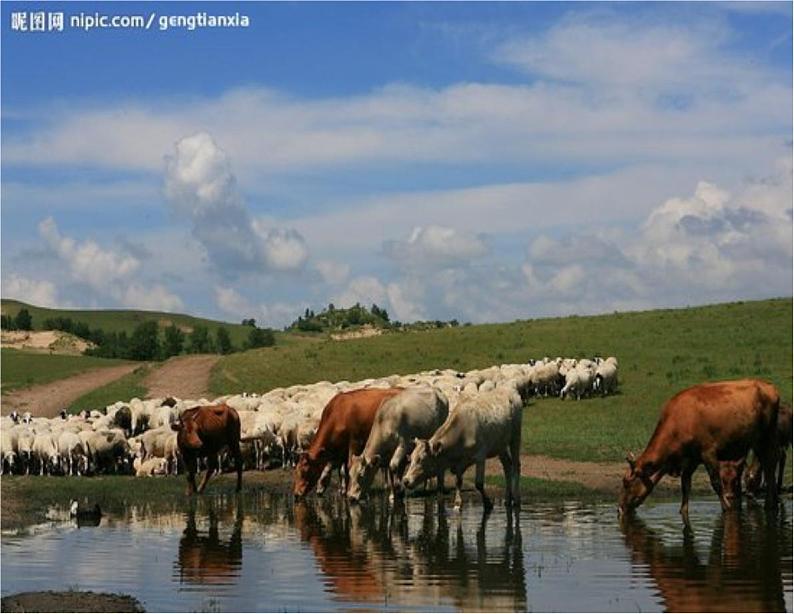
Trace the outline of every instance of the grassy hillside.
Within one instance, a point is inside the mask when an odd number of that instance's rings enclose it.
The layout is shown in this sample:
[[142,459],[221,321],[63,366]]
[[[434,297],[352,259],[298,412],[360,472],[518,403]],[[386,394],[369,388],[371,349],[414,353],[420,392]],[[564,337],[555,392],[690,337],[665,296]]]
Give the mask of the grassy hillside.
[[213,372],[210,389],[217,394],[239,391],[266,391],[272,387],[325,380],[351,380],[444,367],[466,370],[502,363],[523,362],[532,357],[616,355],[620,364],[620,393],[611,397],[564,402],[557,399],[539,399],[531,403],[526,413],[523,442],[527,452],[580,460],[621,460],[627,448],[643,448],[652,431],[662,404],[677,391],[699,382],[750,376],[772,380],[787,400],[792,399],[792,299],[778,299],[673,310],[659,310],[588,317],[571,317],[452,328],[412,333],[393,333],[370,338],[337,342],[326,340],[314,344],[267,348],[223,357]]
[[1,373],[2,381],[0,385],[4,394],[15,389],[45,383],[67,377],[93,369],[114,366],[127,363],[128,361],[108,359],[77,355],[62,355],[23,351],[7,348],[3,348],[0,352],[2,372]]
[[143,381],[153,368],[149,364],[144,364],[135,369],[132,373],[123,376],[118,379],[91,391],[79,397],[70,403],[68,409],[73,414],[85,409],[96,409],[104,407],[120,400],[129,400],[133,398],[146,398],[147,388],[143,385]]
[[137,325],[147,320],[156,320],[162,329],[174,324],[187,332],[198,326],[206,326],[214,339],[216,328],[223,326],[228,330],[233,344],[239,348],[248,337],[251,327],[179,314],[162,312],[131,310],[68,310],[43,308],[4,298],[0,303],[3,315],[15,316],[21,308],[27,308],[32,317],[34,330],[42,330],[45,319],[58,317],[69,318],[76,322],[85,322],[91,329],[100,328],[107,332],[125,332],[130,335]]

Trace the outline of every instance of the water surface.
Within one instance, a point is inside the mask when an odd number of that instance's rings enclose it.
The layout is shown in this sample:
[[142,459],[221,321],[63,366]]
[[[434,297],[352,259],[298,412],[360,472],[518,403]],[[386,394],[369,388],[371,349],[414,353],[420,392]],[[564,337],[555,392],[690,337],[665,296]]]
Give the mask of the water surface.
[[2,594],[34,590],[74,588],[128,593],[139,599],[149,611],[460,610],[511,611],[792,611],[792,538],[790,498],[780,512],[770,515],[758,506],[746,506],[741,513],[723,515],[716,500],[691,503],[692,534],[684,533],[675,502],[643,506],[634,521],[619,525],[613,505],[532,503],[515,516],[499,506],[486,518],[474,498],[460,514],[437,503],[434,497],[411,499],[395,509],[380,497],[352,508],[338,497],[295,503],[289,495],[263,493],[207,497],[190,506],[179,500],[169,509],[140,506],[102,520],[98,527],[80,527],[62,517],[25,534],[2,536]]

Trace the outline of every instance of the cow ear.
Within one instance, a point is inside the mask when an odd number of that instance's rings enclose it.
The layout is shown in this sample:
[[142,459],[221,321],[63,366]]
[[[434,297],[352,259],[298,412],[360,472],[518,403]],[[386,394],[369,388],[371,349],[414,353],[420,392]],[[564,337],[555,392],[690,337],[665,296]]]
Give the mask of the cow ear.
[[636,459],[634,455],[631,451],[628,451],[626,455],[626,460],[630,467],[632,471],[634,471],[636,466]]
[[435,441],[434,441],[429,444],[430,448],[431,455],[435,456],[438,455],[441,450],[441,442],[437,440]]
[[181,427],[181,423],[179,422],[174,422],[170,424],[170,426],[171,430],[175,431],[179,431]]

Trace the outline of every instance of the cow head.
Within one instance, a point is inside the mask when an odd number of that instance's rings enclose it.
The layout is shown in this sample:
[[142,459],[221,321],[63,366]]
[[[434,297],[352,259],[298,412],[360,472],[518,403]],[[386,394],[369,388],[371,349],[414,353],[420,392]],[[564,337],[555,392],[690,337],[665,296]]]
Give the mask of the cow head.
[[363,454],[361,455],[352,457],[349,470],[350,474],[350,481],[348,491],[348,496],[352,502],[358,502],[361,498],[363,493],[368,490],[376,474],[381,461],[380,455],[374,455],[370,460]]
[[723,510],[733,509],[741,499],[742,485],[742,476],[745,466],[745,459],[743,458],[737,461],[721,461],[719,468],[720,490],[720,498]]
[[630,451],[625,458],[629,466],[623,478],[618,510],[621,516],[631,512],[639,506],[650,493],[658,480],[653,480],[657,470],[653,463],[645,460],[641,457],[637,460]]
[[424,481],[430,477],[435,475],[437,471],[438,459],[442,449],[440,441],[433,441],[421,439],[414,439],[415,446],[410,457],[410,462],[403,479],[403,484],[406,488],[411,489],[415,487],[417,483]]
[[295,470],[294,485],[293,493],[297,497],[302,497],[308,494],[314,487],[317,483],[324,468],[326,462],[321,461],[319,456],[312,458],[308,452],[304,452],[300,456]]
[[203,444],[198,432],[198,426],[195,421],[191,416],[183,416],[178,420],[171,424],[171,429],[177,432],[177,444],[180,449],[193,450],[197,450],[201,448]]

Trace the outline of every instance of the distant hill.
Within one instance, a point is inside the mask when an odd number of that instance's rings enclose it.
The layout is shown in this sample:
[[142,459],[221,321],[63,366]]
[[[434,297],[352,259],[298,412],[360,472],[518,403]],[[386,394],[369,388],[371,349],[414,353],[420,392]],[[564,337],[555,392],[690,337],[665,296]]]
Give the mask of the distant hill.
[[119,333],[123,331],[130,335],[137,325],[145,321],[154,320],[162,330],[174,324],[186,333],[190,332],[197,326],[204,326],[209,329],[210,335],[214,338],[217,328],[222,327],[227,329],[234,345],[240,347],[248,337],[251,327],[238,324],[196,317],[188,315],[163,312],[136,310],[76,310],[54,309],[39,307],[11,299],[1,299],[0,306],[3,315],[16,316],[20,309],[26,308],[32,316],[34,330],[45,330],[44,321],[53,318],[69,318],[75,322],[83,322],[93,329],[99,328],[108,333],[113,332]]

